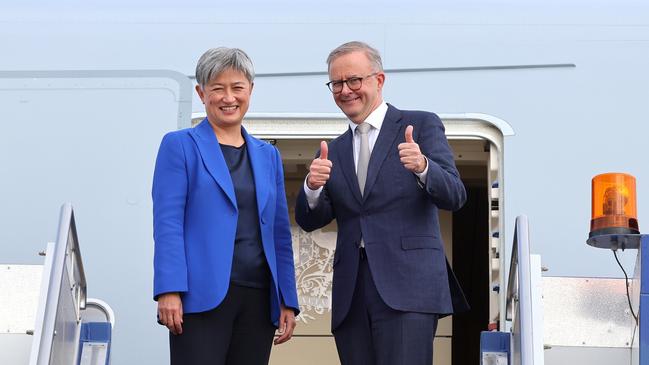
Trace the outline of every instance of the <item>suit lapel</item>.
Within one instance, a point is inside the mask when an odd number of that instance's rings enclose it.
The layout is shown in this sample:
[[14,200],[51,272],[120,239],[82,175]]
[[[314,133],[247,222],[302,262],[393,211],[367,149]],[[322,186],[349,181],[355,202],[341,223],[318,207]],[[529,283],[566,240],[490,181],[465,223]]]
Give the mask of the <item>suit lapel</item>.
[[341,136],[340,147],[336,152],[344,177],[348,184],[353,195],[360,204],[362,199],[354,164],[353,141],[353,137],[350,128]]
[[216,136],[206,117],[198,126],[190,130],[190,134],[198,147],[202,159],[208,171],[215,181],[226,194],[234,208],[237,209],[236,198],[230,174]]
[[268,170],[272,156],[269,156],[270,149],[262,148],[267,144],[264,142],[256,139],[249,135],[246,130],[242,126],[242,133],[246,141],[248,154],[254,178],[257,202],[258,211],[260,219],[262,218],[262,213],[268,201],[270,184],[274,183],[274,179],[269,178],[269,170]]
[[376,180],[381,166],[391,148],[392,148],[394,141],[397,136],[400,129],[401,112],[399,110],[388,104],[388,109],[377,139],[371,154],[368,169],[365,189],[364,190],[363,201],[367,199]]

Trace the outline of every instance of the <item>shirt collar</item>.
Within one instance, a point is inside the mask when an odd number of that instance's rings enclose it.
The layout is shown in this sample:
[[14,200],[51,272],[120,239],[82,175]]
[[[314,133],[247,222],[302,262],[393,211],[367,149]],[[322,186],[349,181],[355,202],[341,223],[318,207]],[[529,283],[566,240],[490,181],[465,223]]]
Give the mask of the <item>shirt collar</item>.
[[[386,102],[382,100],[382,103],[373,111],[372,111],[364,121],[369,124],[374,128],[380,130],[388,108]],[[349,125],[353,136],[354,135],[357,124],[350,120],[348,120]]]

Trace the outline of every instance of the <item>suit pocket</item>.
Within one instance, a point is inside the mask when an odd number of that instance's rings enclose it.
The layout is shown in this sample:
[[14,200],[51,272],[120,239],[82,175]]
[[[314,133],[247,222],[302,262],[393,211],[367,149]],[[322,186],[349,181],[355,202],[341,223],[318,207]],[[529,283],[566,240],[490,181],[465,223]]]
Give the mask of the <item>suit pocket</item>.
[[401,246],[403,250],[426,249],[440,249],[440,245],[437,237],[433,236],[409,236],[401,238]]

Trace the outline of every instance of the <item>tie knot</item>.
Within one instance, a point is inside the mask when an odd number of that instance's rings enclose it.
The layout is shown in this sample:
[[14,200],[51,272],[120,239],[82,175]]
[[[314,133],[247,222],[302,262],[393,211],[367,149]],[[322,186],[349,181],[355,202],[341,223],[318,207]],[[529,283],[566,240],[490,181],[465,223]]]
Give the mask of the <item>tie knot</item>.
[[361,135],[366,134],[367,134],[371,127],[371,125],[365,122],[363,122],[356,127],[356,129]]

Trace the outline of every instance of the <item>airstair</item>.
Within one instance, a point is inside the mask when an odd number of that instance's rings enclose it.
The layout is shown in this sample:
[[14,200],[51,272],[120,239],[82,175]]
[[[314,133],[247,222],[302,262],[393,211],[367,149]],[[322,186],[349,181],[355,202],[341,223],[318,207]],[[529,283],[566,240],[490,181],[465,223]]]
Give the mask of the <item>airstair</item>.
[[114,314],[109,305],[98,299],[87,298],[87,286],[73,212],[71,204],[64,204],[61,209],[59,224],[56,242],[47,244],[47,249],[39,254],[46,257],[43,265],[0,265],[0,364],[61,365],[108,365],[110,361],[110,350],[112,330],[115,322]]
[[542,276],[541,257],[530,252],[529,228],[527,216],[518,216],[516,221],[508,279],[507,292],[506,328],[501,331],[482,332],[481,337],[481,365],[557,365],[561,364],[618,365],[649,365],[649,315],[643,318],[642,310],[649,310],[649,235],[608,235],[598,238],[618,242],[627,242],[626,248],[638,248],[634,274],[627,283],[626,279]]

